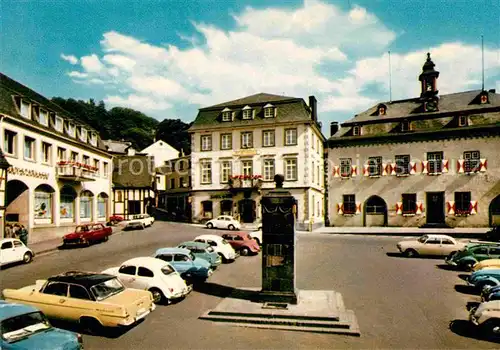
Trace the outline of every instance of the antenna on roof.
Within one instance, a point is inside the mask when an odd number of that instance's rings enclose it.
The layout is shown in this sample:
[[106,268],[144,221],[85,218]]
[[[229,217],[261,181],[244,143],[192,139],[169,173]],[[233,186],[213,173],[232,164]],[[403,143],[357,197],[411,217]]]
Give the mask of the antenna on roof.
[[389,70],[389,102],[392,103],[392,77],[391,60],[391,53],[392,52],[388,51]]
[[484,38],[482,34],[481,37],[481,43],[482,61],[482,91],[484,91]]

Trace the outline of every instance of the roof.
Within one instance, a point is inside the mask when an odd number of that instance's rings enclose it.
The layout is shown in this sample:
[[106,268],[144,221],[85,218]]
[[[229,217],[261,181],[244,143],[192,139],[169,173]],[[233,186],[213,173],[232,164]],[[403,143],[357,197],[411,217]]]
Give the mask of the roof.
[[65,273],[48,278],[48,281],[53,281],[78,284],[87,288],[87,289],[93,286],[112,279],[116,277],[108,274],[103,274],[90,272],[78,271],[70,271]]
[[453,240],[454,238],[448,235],[438,234],[425,234],[422,236],[427,236],[429,238],[439,238],[444,239],[444,238],[448,239],[452,239]]
[[121,265],[135,265],[135,266],[139,265],[146,266],[154,268],[162,268],[166,265],[170,265],[168,263],[160,259],[159,259],[152,257],[137,257],[128,260],[122,263]]
[[205,235],[200,235],[194,238],[194,240],[199,239],[207,239],[216,240],[220,241],[224,239],[220,236],[211,234],[203,234]]
[[153,186],[154,174],[154,165],[152,157],[144,155],[136,155],[131,156],[125,155],[118,155],[113,158],[113,186],[119,188],[150,188]]
[[132,144],[132,143],[127,141],[107,140],[102,140],[103,143],[109,152],[116,153],[121,153],[126,154],[129,147],[130,148]]
[[161,254],[178,253],[189,254],[191,253],[190,250],[183,248],[172,247],[168,247],[166,248],[161,248],[156,250],[155,255]]
[[147,153],[151,150],[157,149],[161,149],[165,150],[166,149],[174,151],[178,153],[179,154],[180,152],[175,148],[166,142],[162,140],[159,140],[155,142],[146,147],[142,150],[141,149],[140,153]]
[[10,318],[29,313],[41,311],[34,307],[27,305],[14,303],[10,303],[0,299],[0,322]]
[[238,106],[242,106],[254,104],[260,104],[267,103],[284,101],[297,99],[298,98],[285,96],[265,93],[258,93],[253,95],[229,101],[200,109],[201,110],[216,108],[216,109],[226,107]]

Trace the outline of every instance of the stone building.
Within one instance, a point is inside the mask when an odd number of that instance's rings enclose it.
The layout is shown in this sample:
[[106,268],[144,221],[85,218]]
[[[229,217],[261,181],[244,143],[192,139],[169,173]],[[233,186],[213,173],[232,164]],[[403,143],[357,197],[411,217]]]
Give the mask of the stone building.
[[323,225],[324,180],[323,173],[323,144],[325,140],[318,122],[316,100],[313,95],[309,99],[309,105],[301,98],[288,97],[260,93],[254,95],[200,109],[196,119],[190,129],[192,153],[191,158],[192,200],[193,220],[200,222],[223,214],[232,215],[244,223],[252,223],[260,220],[260,196],[274,187],[273,176],[278,173],[284,174],[285,178],[284,187],[290,191],[297,200],[297,223],[299,230]]
[[331,136],[328,141],[328,216],[331,226],[378,226],[483,227],[500,222],[500,95],[493,90],[476,90],[438,96],[437,82],[439,74],[429,53],[418,82],[421,87],[420,97],[397,101],[381,102],[340,125],[331,123]]

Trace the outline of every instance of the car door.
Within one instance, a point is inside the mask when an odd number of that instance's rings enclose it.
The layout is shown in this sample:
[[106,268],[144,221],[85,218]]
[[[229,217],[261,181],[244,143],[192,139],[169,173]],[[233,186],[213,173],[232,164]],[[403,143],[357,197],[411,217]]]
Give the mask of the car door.
[[8,264],[16,261],[16,255],[13,242],[12,240],[8,240],[8,241],[3,242],[1,246],[0,247],[0,260],[2,265],[4,264]]
[[133,287],[137,289],[148,290],[149,286],[153,284],[153,280],[155,276],[153,271],[150,269],[146,267],[142,266],[138,266],[135,287]]
[[121,265],[118,271],[118,279],[128,288],[135,288],[136,274],[137,269],[136,266],[130,265]]
[[191,260],[188,256],[184,254],[176,253],[173,258],[173,263],[176,269],[181,275],[191,270],[193,266],[193,262]]
[[478,246],[480,247],[476,247],[471,250],[472,254],[471,254],[473,258],[474,258],[478,261],[489,259],[488,250],[489,249],[485,246]]
[[67,320],[71,320],[71,311],[68,311],[66,304],[68,300],[68,284],[66,283],[54,281],[47,284],[39,295],[32,298],[34,305],[49,317]]
[[101,224],[97,224],[93,226],[93,235],[95,240],[100,241],[104,239],[105,234],[104,230],[104,226]]
[[15,261],[21,261],[23,260],[23,256],[26,250],[24,245],[18,240],[13,240],[14,250],[14,255]]
[[421,251],[419,253],[422,255],[439,255],[439,253],[441,242],[440,238],[430,237],[429,237],[421,247]]
[[441,251],[442,255],[449,255],[450,253],[458,250],[457,244],[450,239],[448,238],[442,238],[441,241]]
[[69,294],[65,304],[67,308],[66,312],[67,312],[70,319],[75,320],[79,320],[81,316],[91,315],[95,313],[96,303],[91,296],[87,290],[87,289],[80,285],[74,284],[69,284]]

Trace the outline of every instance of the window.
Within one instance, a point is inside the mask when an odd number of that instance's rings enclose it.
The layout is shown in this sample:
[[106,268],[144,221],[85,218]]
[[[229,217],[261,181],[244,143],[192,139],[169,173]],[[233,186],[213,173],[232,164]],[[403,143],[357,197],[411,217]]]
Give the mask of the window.
[[232,149],[232,134],[221,134],[221,150],[227,150]]
[[410,130],[410,122],[406,120],[405,120],[401,122],[400,127],[401,132],[406,132]]
[[91,195],[87,194],[82,194],[80,197],[80,218],[83,218],[88,219],[92,218],[92,204],[93,198]]
[[315,148],[315,136],[314,132],[312,132],[311,139],[311,144],[313,151]]
[[468,117],[463,115],[458,117],[458,126],[467,126],[468,124]]
[[31,117],[30,108],[31,110],[30,103],[27,102],[23,100],[21,101],[20,112],[21,116],[22,116],[29,119]]
[[285,160],[285,180],[288,181],[293,181],[297,180],[297,159],[295,158],[289,158]]
[[98,159],[94,159],[93,164],[93,165],[95,169],[96,173],[99,173],[100,169],[100,161]]
[[185,178],[183,177],[179,177],[179,187],[181,188],[188,187],[187,184],[187,182]]
[[317,184],[320,185],[320,167],[321,166],[317,165]]
[[266,181],[273,181],[275,173],[275,163],[274,159],[264,159],[263,162],[263,168],[264,166],[263,173],[263,180]]
[[442,238],[441,241],[442,244],[449,245],[454,245],[455,243],[451,240],[446,238]]
[[79,285],[69,285],[69,297],[78,299],[91,300],[91,299],[86,289],[83,287]]
[[410,155],[396,155],[395,158],[396,167],[395,169],[396,175],[405,175],[410,174]]
[[441,173],[442,167],[443,152],[429,152],[427,154],[428,168],[428,172],[432,174],[435,173]]
[[46,110],[40,109],[39,116],[39,123],[45,126],[48,126],[48,112]]
[[108,164],[107,162],[103,162],[103,172],[104,177],[108,177]]
[[246,108],[248,109],[243,109],[243,112],[242,119],[249,120],[247,119],[252,119],[253,110],[249,108],[245,107]]
[[369,157],[368,164],[369,176],[380,176],[382,173],[382,157]]
[[432,237],[428,238],[425,242],[425,244],[434,244],[438,245],[441,244],[441,239],[437,237]]
[[128,213],[133,215],[134,214],[140,214],[141,210],[141,202],[138,200],[128,200]]
[[16,155],[17,151],[17,133],[9,130],[4,130],[4,152],[9,155]]
[[349,194],[347,195],[343,195],[343,213],[346,214],[355,214],[356,210],[355,195],[353,194]]
[[28,160],[35,160],[34,157],[35,141],[33,138],[25,136],[24,141],[24,158]]
[[76,128],[74,124],[72,123],[68,123],[67,130],[68,135],[74,137],[75,137],[76,132]]
[[[314,161],[312,161],[311,170],[311,177],[313,183],[315,180],[315,165]],[[313,200],[313,204],[314,206],[314,202]]]
[[123,200],[123,192],[119,190],[117,191],[115,191],[116,199],[115,198],[116,202],[122,202]]
[[264,117],[267,118],[274,117],[275,115],[275,108],[273,107],[268,107],[264,108]]
[[381,214],[385,214],[386,209],[386,205],[383,199],[378,196],[371,196],[366,202],[365,212],[368,214],[372,215]]
[[231,111],[223,111],[222,116],[222,121],[231,121],[232,117],[231,119],[231,113],[232,115]]
[[122,265],[119,269],[118,273],[119,272],[121,274],[131,275],[135,275],[136,273],[136,268],[137,267],[133,266]]
[[341,177],[350,177],[352,173],[352,162],[351,158],[341,158],[340,161],[340,173]]
[[262,136],[263,137],[262,142],[263,147],[271,147],[275,146],[275,131],[273,130],[264,130]]
[[44,294],[48,294],[67,297],[68,286],[66,283],[52,282],[51,282],[44,288],[43,292]]
[[98,196],[97,200],[98,218],[105,218],[106,216],[106,197]]
[[40,189],[36,189],[34,195],[34,219],[47,219],[52,220],[52,207],[53,209],[52,200],[52,193]]
[[208,184],[212,182],[212,166],[211,161],[202,161],[201,164],[201,183],[204,184]]
[[74,162],[77,162],[79,157],[78,153],[73,151],[71,153],[71,158],[70,160]]
[[409,193],[405,194],[402,194],[402,210],[403,214],[415,214],[416,212],[416,195],[415,193],[407,194]]
[[242,132],[241,135],[241,148],[245,149],[246,148],[252,148],[253,146],[253,141],[252,132]]
[[0,249],[2,250],[6,249],[10,249],[13,248],[13,244],[10,240],[10,242],[5,242],[2,244]]
[[242,161],[242,172],[244,176],[252,176],[253,174],[253,164],[252,160],[246,160]]
[[57,161],[67,160],[66,159],[66,149],[59,147],[58,146],[57,153]]
[[361,133],[361,127],[359,126],[354,126],[353,129],[353,136],[359,136]]
[[74,215],[75,200],[76,194],[72,188],[65,186],[61,189],[60,196],[60,204],[59,211],[61,219],[73,219]]
[[154,273],[150,270],[144,267],[139,267],[138,270],[138,276],[145,277],[154,277]]
[[455,192],[454,196],[455,198],[455,213],[458,214],[470,214],[470,212],[471,192]]
[[86,129],[84,128],[80,128],[80,140],[84,142],[87,142],[88,137],[88,133]]
[[171,179],[170,180],[170,189],[175,189],[175,179],[173,178]]
[[56,131],[61,132],[63,131],[63,119],[60,117],[56,115],[55,118],[55,123],[54,128],[55,126]]
[[89,165],[90,165],[90,157],[85,155],[83,155],[82,160],[84,164]]
[[297,145],[297,129],[285,129],[285,145]]
[[223,161],[221,164],[221,183],[226,183],[229,181],[231,174],[231,162],[229,161]]
[[202,135],[201,138],[201,151],[211,151],[212,149],[212,139],[211,135]]
[[96,146],[97,146],[97,134],[93,132],[92,132],[90,137],[90,141],[91,145]]
[[475,172],[479,171],[480,165],[480,152],[478,151],[467,151],[463,153],[464,161],[464,172],[468,173]]

